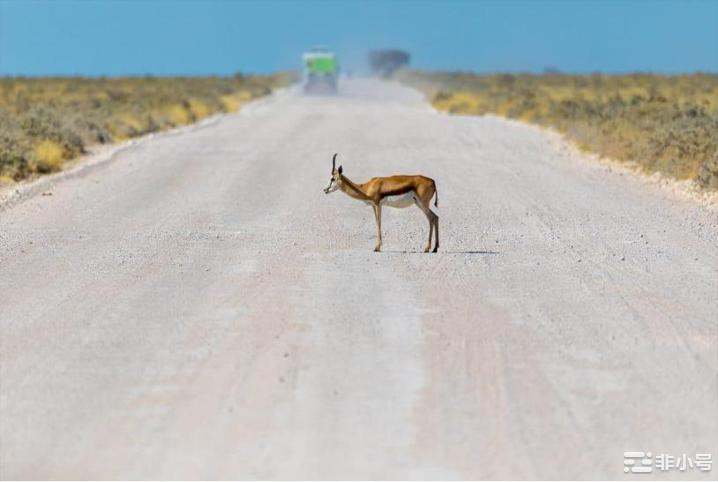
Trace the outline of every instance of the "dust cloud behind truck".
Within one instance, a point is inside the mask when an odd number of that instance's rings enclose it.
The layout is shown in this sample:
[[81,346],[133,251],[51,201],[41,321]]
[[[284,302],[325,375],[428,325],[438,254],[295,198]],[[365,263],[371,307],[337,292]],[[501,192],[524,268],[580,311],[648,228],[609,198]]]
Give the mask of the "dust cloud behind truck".
[[304,91],[310,93],[336,93],[339,69],[336,56],[333,52],[325,48],[316,48],[308,51],[303,54],[303,75]]
[[398,69],[409,64],[410,60],[410,53],[396,49],[381,49],[379,50],[373,50],[368,53],[368,62],[372,74],[382,77],[389,77]]

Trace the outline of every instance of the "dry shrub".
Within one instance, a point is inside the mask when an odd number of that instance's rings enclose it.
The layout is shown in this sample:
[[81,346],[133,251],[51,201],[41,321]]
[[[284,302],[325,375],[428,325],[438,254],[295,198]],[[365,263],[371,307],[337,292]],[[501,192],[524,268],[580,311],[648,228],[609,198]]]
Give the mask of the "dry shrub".
[[200,100],[194,99],[190,99],[188,102],[188,109],[190,114],[193,121],[201,120],[211,114],[213,111],[209,106]]
[[110,134],[112,139],[117,140],[122,140],[140,135],[148,131],[147,126],[139,116],[131,112],[121,112],[112,116],[107,123],[107,129]]
[[704,163],[700,166],[697,178],[699,183],[709,189],[718,190],[718,152],[714,154],[713,158]]
[[32,150],[32,141],[21,127],[18,119],[4,111],[0,109],[0,175],[14,179],[20,179],[26,175],[28,166],[27,161]]
[[222,103],[223,108],[225,112],[234,112],[240,109],[241,105],[252,99],[251,93],[247,91],[241,91],[236,93],[223,96],[219,99]]
[[64,155],[64,150],[62,145],[55,141],[49,140],[44,140],[35,146],[33,158],[30,163],[30,170],[34,172],[43,173],[55,172],[61,169]]
[[617,75],[563,75],[559,74],[479,75],[468,73],[434,73],[403,71],[398,74],[399,79],[428,93],[435,107],[451,113],[477,115],[491,113],[558,129],[583,149],[614,159],[635,162],[649,172],[661,172],[679,179],[694,179],[704,188],[715,189],[718,184],[716,165],[718,154],[718,76],[705,74],[666,76],[643,74]]
[[[294,81],[294,75],[287,73],[264,76],[198,77],[157,78],[153,77],[111,78],[0,78],[0,177],[18,180],[33,174],[48,172],[59,169],[63,161],[83,153],[88,145],[124,139],[187,124],[219,112],[233,111],[246,101],[269,93]],[[62,153],[58,162],[57,153],[58,147]]]
[[191,119],[191,114],[185,106],[177,104],[178,105],[172,105],[168,107],[167,111],[170,123],[175,126],[184,125],[190,123]]

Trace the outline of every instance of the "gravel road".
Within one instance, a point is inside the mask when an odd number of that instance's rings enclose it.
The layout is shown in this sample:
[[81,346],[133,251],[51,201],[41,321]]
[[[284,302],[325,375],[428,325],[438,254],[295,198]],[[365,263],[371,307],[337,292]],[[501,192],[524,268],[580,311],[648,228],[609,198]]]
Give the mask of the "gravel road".
[[[492,117],[453,117],[433,112],[418,93],[388,82],[346,80],[338,97],[305,97],[291,89],[200,127],[146,139],[116,153],[112,159],[45,182],[46,186],[0,209],[0,478],[579,478],[639,478],[623,472],[623,450],[673,454],[718,453],[718,216],[712,211],[581,157],[554,137],[532,127]],[[372,209],[340,193],[324,195],[335,151],[349,178],[359,182],[378,175],[422,173],[438,181],[441,246],[439,254],[422,254],[429,223],[418,209],[384,210],[384,253],[374,253],[375,229]],[[670,478],[716,478],[713,471],[668,472]]]

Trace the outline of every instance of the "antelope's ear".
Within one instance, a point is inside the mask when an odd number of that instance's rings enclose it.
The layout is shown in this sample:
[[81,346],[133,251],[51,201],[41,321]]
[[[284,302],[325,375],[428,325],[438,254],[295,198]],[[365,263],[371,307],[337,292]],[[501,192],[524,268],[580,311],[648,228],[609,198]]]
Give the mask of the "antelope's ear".
[[343,167],[340,165],[338,169],[338,173],[341,174],[342,174],[343,170]]

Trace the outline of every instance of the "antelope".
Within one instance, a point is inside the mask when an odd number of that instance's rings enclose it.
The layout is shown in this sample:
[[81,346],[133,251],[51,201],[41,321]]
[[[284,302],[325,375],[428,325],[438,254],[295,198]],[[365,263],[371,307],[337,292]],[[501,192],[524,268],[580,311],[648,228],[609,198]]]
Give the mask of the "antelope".
[[432,236],[435,230],[436,236],[436,243],[432,252],[437,253],[439,245],[439,216],[430,209],[431,199],[436,194],[434,206],[438,208],[438,195],[435,180],[421,175],[398,175],[387,177],[375,177],[362,184],[356,184],[343,175],[343,169],[341,165],[336,169],[336,162],[337,154],[335,153],[332,159],[332,170],[329,182],[323,193],[328,194],[340,190],[349,196],[372,206],[374,211],[377,228],[377,242],[374,252],[380,252],[382,244],[381,217],[382,206],[397,208],[406,208],[414,204],[425,214],[429,222],[429,235],[427,244],[424,250],[425,253],[430,251],[432,242]]

